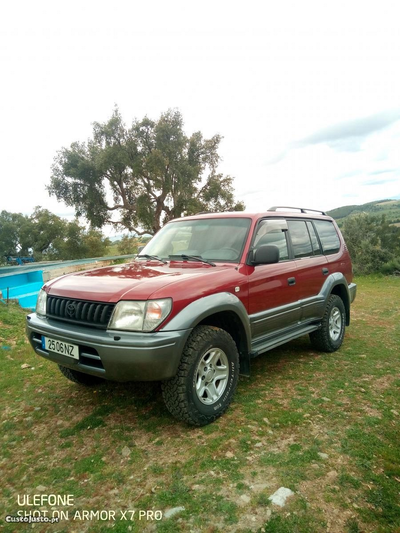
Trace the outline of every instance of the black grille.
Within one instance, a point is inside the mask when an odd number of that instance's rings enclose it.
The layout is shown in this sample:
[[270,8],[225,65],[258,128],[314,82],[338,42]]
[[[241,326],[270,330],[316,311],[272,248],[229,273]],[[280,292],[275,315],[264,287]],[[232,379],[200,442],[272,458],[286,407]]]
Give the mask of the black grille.
[[113,310],[116,304],[110,303],[101,303],[48,296],[47,301],[47,310],[46,315],[50,318],[83,325],[106,329]]

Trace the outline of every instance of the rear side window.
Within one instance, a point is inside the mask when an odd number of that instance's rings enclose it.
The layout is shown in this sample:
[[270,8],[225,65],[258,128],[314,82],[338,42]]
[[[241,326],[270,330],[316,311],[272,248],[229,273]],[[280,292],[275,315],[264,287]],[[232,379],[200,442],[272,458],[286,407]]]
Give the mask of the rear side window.
[[340,248],[340,240],[335,228],[332,222],[328,221],[320,220],[313,220],[314,224],[318,233],[322,246],[324,254],[330,254],[337,253]]
[[313,255],[313,251],[309,233],[307,229],[305,221],[294,220],[292,221],[288,221],[288,226],[293,249],[295,258],[309,257]]
[[318,240],[313,226],[311,222],[307,220],[307,226],[311,240],[313,249],[314,255],[318,255],[322,254],[321,247]]

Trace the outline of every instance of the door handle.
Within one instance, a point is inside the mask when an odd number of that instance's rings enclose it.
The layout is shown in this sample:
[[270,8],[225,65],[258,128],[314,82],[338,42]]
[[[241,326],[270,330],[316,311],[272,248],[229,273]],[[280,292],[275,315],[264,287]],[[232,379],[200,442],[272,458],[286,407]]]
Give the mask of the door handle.
[[287,279],[289,287],[290,286],[295,285],[296,282],[295,277],[292,277]]
[[322,272],[324,275],[328,275],[329,273],[329,272],[328,268],[324,268],[326,267],[322,268]]

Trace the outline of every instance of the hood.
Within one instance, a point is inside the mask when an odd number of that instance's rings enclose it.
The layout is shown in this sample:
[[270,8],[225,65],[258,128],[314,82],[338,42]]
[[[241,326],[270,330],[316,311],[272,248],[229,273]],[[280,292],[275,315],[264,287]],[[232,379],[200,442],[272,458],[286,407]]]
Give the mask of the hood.
[[231,264],[225,264],[214,267],[205,264],[194,262],[180,262],[172,261],[165,265],[159,263],[155,264],[134,262],[110,267],[105,267],[89,271],[70,274],[46,283],[46,290],[51,295],[86,300],[105,302],[117,302],[122,299],[132,299],[145,300],[151,298],[151,295],[169,284],[179,281],[185,281],[192,278],[207,277],[221,271],[231,270],[237,265]]

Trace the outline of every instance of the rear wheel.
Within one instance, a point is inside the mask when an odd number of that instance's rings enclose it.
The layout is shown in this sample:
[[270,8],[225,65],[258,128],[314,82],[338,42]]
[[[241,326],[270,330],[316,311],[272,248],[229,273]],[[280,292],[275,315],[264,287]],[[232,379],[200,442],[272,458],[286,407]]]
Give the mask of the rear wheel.
[[61,365],[58,365],[61,372],[66,378],[75,383],[87,386],[93,386],[104,382],[105,380],[96,376],[91,375],[87,374],[65,367]]
[[310,334],[310,339],[314,347],[319,350],[326,352],[333,352],[340,348],[344,338],[346,319],[346,314],[344,304],[341,298],[336,295],[331,295],[328,300],[322,321],[320,329]]
[[178,371],[176,376],[162,384],[163,397],[167,407],[173,416],[192,425],[202,426],[212,422],[225,412],[232,400],[237,386],[239,371],[239,354],[235,343],[231,336],[223,329],[209,326],[198,326],[191,334],[186,344]]

